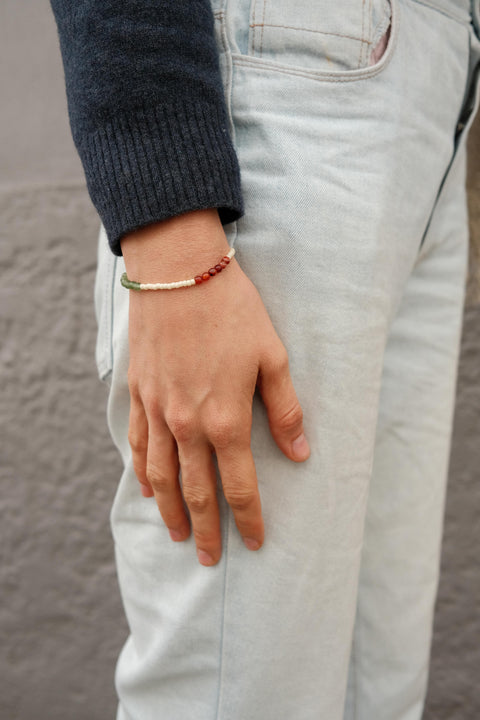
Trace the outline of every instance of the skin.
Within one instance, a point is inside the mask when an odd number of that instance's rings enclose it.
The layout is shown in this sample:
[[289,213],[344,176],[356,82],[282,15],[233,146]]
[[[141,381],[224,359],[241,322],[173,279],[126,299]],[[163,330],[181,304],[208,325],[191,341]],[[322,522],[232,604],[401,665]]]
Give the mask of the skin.
[[[184,541],[193,530],[199,563],[213,566],[221,558],[221,537],[215,473],[212,452],[216,454],[224,495],[234,514],[237,527],[248,550],[258,550],[264,542],[264,528],[255,467],[250,445],[253,394],[257,385],[267,410],[272,435],[281,451],[292,461],[301,462],[308,458],[310,451],[303,430],[302,412],[290,376],[287,352],[275,331],[258,292],[234,257],[226,269],[201,285],[167,291],[130,291],[129,318],[130,361],[128,375],[130,396],[129,441],[132,449],[134,469],[145,497],[154,497],[173,541]],[[188,212],[128,234],[120,241],[128,278],[145,282],[168,282],[195,276],[216,264],[230,249],[216,209]],[[181,466],[182,487],[178,480]]]

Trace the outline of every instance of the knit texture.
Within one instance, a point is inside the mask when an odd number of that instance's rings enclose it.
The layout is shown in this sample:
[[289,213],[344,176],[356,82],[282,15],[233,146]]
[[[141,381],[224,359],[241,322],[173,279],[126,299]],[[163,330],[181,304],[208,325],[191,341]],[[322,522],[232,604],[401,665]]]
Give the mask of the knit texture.
[[209,0],[191,0],[187,3],[163,0],[50,0],[57,24],[64,68],[69,116],[73,139],[84,168],[89,194],[104,224],[112,251],[121,256],[120,240],[123,235],[145,225],[195,209],[217,207],[223,225],[238,219],[244,212],[238,161],[228,130],[228,118],[214,33],[213,16]]

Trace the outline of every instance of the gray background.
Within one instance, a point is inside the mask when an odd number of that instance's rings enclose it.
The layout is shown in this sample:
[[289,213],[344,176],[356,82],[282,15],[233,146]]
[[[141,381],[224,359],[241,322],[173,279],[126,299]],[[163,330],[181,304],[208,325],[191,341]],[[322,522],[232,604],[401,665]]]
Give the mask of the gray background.
[[[83,172],[70,135],[62,69],[54,19],[47,0],[2,0],[0,7],[0,218],[0,371],[1,383],[0,406],[0,544],[1,562],[0,629],[0,720],[106,720],[113,717],[116,702],[113,686],[114,661],[127,633],[115,576],[108,514],[122,465],[108,435],[105,415],[106,389],[96,378],[94,359],[95,326],[93,288],[99,220],[87,194]],[[468,720],[480,717],[480,613],[479,609],[480,447],[480,283],[471,280],[466,310],[447,503],[441,583],[438,597],[426,720]],[[472,230],[480,248],[480,123],[478,119],[470,138],[470,186]],[[472,255],[472,275],[479,270],[476,255]]]

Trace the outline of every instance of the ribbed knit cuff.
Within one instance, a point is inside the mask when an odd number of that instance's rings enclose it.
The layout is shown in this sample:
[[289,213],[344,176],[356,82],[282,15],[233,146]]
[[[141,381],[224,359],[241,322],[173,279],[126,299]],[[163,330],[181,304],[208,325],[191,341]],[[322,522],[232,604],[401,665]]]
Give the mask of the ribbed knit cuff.
[[89,193],[106,230],[111,250],[121,256],[120,237],[145,225],[195,209],[218,208],[222,225],[240,218],[244,211],[238,162],[228,131],[226,115],[222,105],[208,104],[203,100],[193,99],[153,107],[145,105],[124,113],[119,112],[99,129],[83,138],[77,148],[84,167]]

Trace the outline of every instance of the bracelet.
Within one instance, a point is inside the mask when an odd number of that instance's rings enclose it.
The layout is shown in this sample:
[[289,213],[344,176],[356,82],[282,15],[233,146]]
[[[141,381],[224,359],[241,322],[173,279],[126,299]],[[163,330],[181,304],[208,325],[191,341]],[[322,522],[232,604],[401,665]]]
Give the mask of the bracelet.
[[123,287],[133,290],[167,290],[196,285],[208,280],[213,276],[221,272],[229,264],[235,253],[235,249],[231,248],[227,254],[214,266],[207,271],[190,279],[167,283],[141,283],[128,279],[126,272],[122,274],[120,281]]

